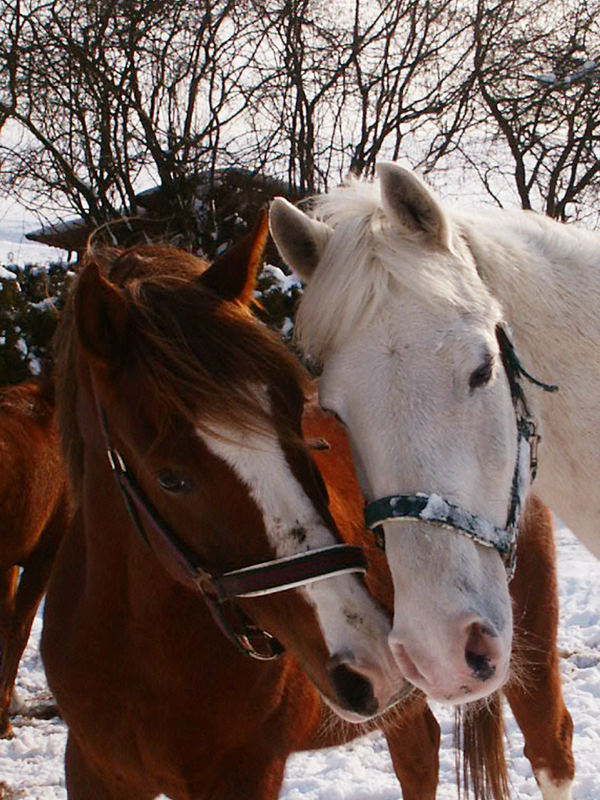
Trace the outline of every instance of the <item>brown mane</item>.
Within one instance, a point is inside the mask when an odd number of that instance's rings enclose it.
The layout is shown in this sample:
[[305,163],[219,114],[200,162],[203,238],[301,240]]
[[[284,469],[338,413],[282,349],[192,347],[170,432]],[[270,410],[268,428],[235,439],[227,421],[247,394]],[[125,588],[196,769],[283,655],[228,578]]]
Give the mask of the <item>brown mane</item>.
[[[185,252],[162,246],[146,245],[123,250],[104,249],[88,252],[84,264],[95,262],[105,277],[120,287],[127,299],[131,321],[128,351],[123,354],[123,368],[136,371],[140,401],[149,396],[160,399],[158,435],[168,435],[170,417],[182,418],[195,426],[210,427],[226,421],[242,430],[263,429],[271,413],[263,404],[260,394],[249,391],[249,387],[268,388],[273,408],[286,408],[292,403],[302,403],[306,378],[303,370],[268,329],[258,324],[246,307],[237,302],[224,302],[198,280],[207,267],[206,262]],[[76,421],[76,358],[77,334],[74,311],[75,283],[70,292],[55,339],[57,413],[63,449],[76,492],[82,470],[82,444]]]

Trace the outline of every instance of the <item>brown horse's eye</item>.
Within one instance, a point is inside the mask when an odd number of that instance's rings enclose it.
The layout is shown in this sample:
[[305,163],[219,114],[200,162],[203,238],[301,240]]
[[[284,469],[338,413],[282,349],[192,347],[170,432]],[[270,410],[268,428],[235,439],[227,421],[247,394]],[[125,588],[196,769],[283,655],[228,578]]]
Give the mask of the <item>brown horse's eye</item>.
[[165,491],[172,493],[187,493],[191,491],[193,487],[193,483],[192,480],[172,470],[165,470],[159,474],[158,479],[159,486]]
[[469,380],[469,386],[471,390],[473,390],[488,383],[491,379],[493,372],[494,360],[492,355],[488,354],[482,364],[475,370],[471,374]]

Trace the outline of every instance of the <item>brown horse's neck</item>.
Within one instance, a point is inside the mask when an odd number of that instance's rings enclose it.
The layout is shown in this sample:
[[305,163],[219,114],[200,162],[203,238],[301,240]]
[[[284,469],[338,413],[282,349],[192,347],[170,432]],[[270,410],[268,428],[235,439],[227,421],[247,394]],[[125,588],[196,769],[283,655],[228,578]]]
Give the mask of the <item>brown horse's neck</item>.
[[31,379],[19,385],[6,387],[0,390],[0,405],[10,411],[11,407],[17,410],[19,416],[24,415],[30,418],[40,426],[45,428],[53,422],[54,408],[54,392],[52,376],[48,375],[42,377]]
[[306,405],[303,418],[303,428],[306,439],[321,438],[327,442],[328,449],[321,451],[317,450],[313,451],[313,457],[327,486],[330,511],[345,542],[361,546],[366,550],[370,567],[365,579],[369,592],[390,612],[393,607],[393,588],[385,554],[376,546],[374,538],[370,531],[365,530],[363,511],[364,501],[357,481],[352,457],[346,433],[341,424],[330,414],[325,413],[319,408],[316,394],[312,394]]

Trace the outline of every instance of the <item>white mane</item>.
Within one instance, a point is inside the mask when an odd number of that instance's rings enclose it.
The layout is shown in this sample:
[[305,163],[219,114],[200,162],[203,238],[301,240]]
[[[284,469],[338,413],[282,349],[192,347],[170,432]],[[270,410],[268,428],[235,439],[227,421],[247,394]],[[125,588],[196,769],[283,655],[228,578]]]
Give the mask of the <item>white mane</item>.
[[338,342],[372,319],[393,294],[410,293],[426,303],[455,314],[474,313],[487,317],[492,313],[499,317],[497,305],[478,278],[475,265],[467,245],[457,230],[453,234],[451,252],[433,252],[424,240],[423,232],[400,229],[389,220],[381,203],[378,184],[352,179],[348,183],[314,199],[312,215],[332,228],[333,232],[315,274],[307,286],[297,314],[295,332],[296,340],[307,355],[320,360]]

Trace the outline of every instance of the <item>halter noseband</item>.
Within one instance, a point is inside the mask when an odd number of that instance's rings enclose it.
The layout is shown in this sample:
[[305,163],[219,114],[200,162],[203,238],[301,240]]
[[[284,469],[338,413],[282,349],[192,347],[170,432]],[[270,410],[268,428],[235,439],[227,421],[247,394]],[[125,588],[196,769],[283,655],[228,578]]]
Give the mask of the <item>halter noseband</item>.
[[500,323],[496,327],[496,336],[504,369],[507,376],[516,417],[518,437],[516,462],[512,480],[509,510],[505,528],[497,527],[492,523],[435,494],[394,495],[378,499],[365,505],[365,526],[373,530],[378,545],[385,550],[385,539],[382,523],[392,520],[399,521],[417,520],[461,533],[479,544],[497,549],[502,558],[510,582],[516,567],[516,550],[519,518],[527,475],[532,483],[537,471],[537,449],[540,438],[528,407],[520,380],[524,378],[548,392],[557,392],[558,386],[543,383],[532,377],[523,367],[515,352],[514,347],[504,327]]
[[258,628],[236,604],[234,598],[263,596],[309,584],[330,577],[351,573],[367,573],[367,562],[362,548],[344,544],[335,545],[219,574],[212,573],[201,564],[197,555],[167,524],[149,500],[127,467],[125,461],[110,439],[106,417],[93,380],[93,388],[99,421],[109,463],[127,510],[139,535],[152,552],[158,556],[153,540],[160,543],[178,569],[200,592],[216,624],[229,640],[244,654],[262,661],[275,660],[283,654],[284,648],[271,634]]

